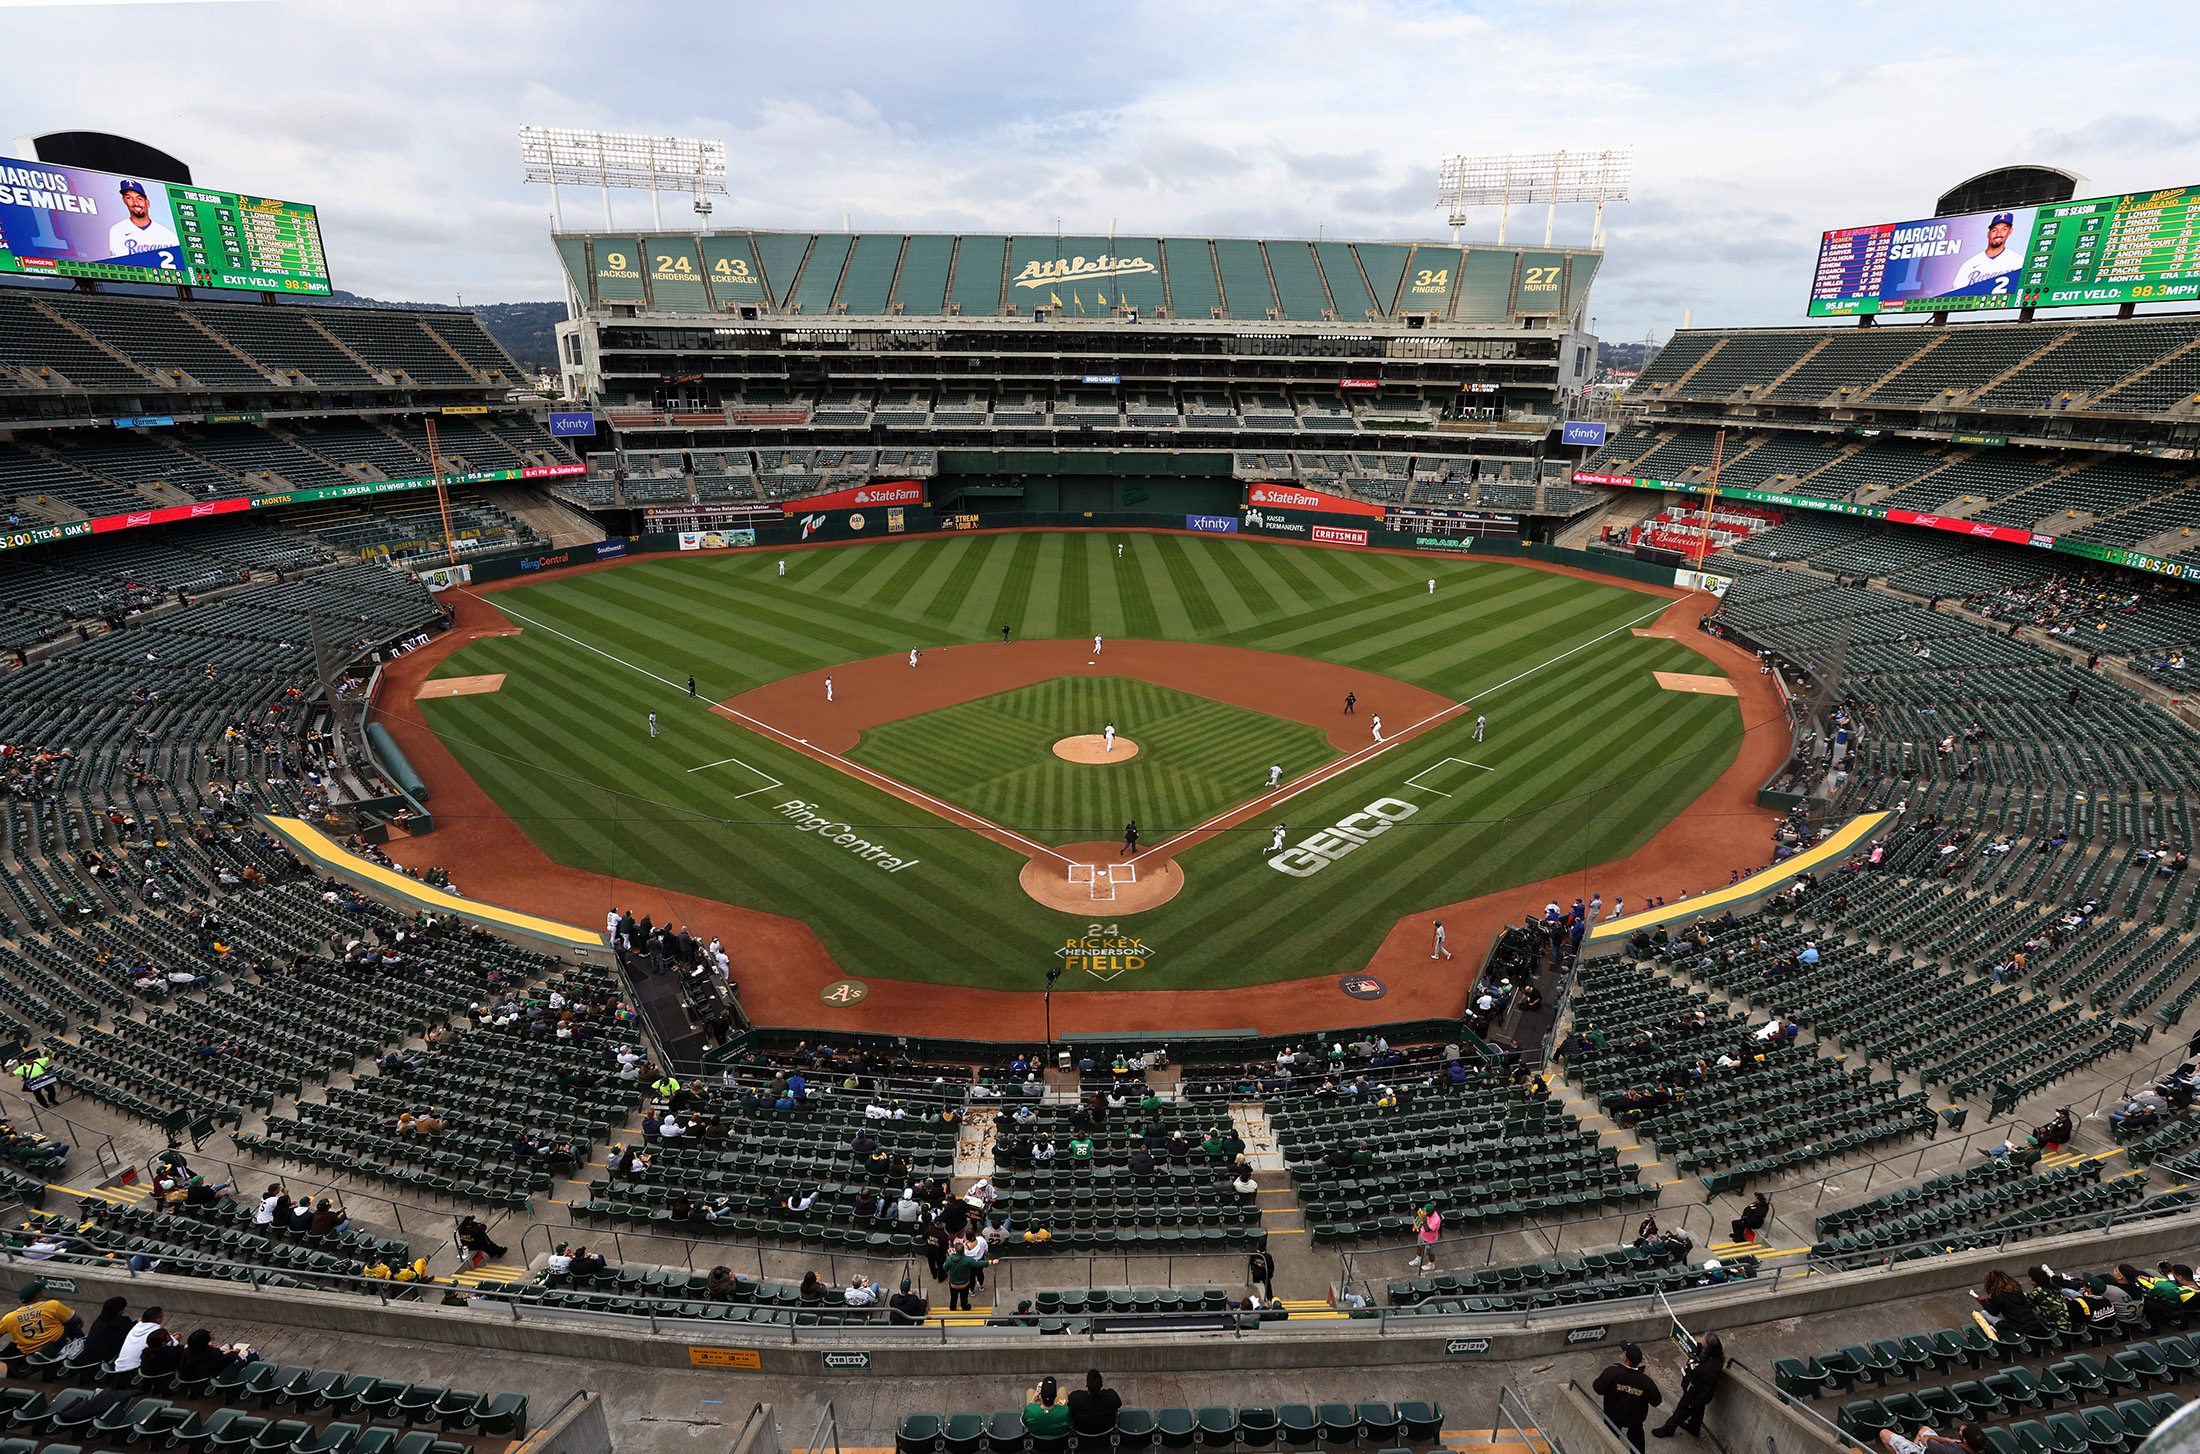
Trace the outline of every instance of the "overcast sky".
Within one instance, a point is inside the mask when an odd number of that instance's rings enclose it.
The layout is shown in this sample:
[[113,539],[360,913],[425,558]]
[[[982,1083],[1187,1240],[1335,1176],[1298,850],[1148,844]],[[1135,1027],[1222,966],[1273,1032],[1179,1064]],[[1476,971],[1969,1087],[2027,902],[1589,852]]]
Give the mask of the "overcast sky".
[[[1447,154],[1633,146],[1633,199],[1608,213],[1608,259],[1590,305],[1605,338],[1665,337],[1691,308],[1697,325],[1800,322],[1819,232],[1837,226],[1929,215],[1941,189],[1992,165],[2040,161],[2080,171],[2098,194],[2200,181],[2200,101],[2184,73],[2200,48],[2200,7],[2157,4],[1712,4],[1112,3],[539,4],[512,0],[292,0],[63,6],[0,2],[8,65],[0,139],[73,126],[118,131],[178,153],[203,183],[317,204],[337,286],[382,299],[487,302],[560,297],[545,189],[520,184],[515,128],[529,122],[723,139],[732,163],[719,225],[860,230],[1119,231],[1391,239],[1449,236],[1433,201],[1437,162]],[[569,226],[601,222],[597,196],[566,193]],[[1557,239],[1586,244],[1587,208],[1562,208]],[[1514,213],[1511,240],[1541,240],[1543,208]],[[620,225],[647,223],[648,197],[620,201]],[[1496,236],[1494,210],[1469,223],[1468,240]]]

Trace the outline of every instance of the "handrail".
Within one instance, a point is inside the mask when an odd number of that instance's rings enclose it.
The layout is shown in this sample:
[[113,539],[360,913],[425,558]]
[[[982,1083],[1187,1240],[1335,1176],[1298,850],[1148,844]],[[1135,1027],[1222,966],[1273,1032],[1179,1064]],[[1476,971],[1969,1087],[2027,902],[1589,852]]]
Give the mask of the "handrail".
[[508,1447],[504,1454],[532,1454],[533,1447],[543,1436],[545,1430],[552,1428],[574,1402],[591,1396],[587,1390],[576,1388],[556,1409],[551,1411],[548,1416],[536,1421],[526,1437]]
[[[72,1149],[88,1145],[92,1147],[96,1164],[104,1176],[113,1176],[123,1165],[111,1134],[77,1121],[53,1108],[41,1107],[34,1097],[25,1097],[25,1103],[33,1124],[43,1134],[45,1130],[43,1116],[50,1115],[66,1124],[76,1134],[69,1144]],[[0,1097],[0,1106],[5,1104],[5,1097]],[[11,1110],[8,1119],[15,1119]]]
[[[350,1200],[362,1198],[388,1206],[397,1231],[410,1235],[401,1215],[405,1209],[412,1209],[420,1217],[455,1221],[466,1215],[480,1215],[471,1203],[461,1203],[462,1210],[454,1212],[398,1200],[379,1193],[347,1189],[334,1182],[303,1175],[295,1175],[260,1165],[237,1163],[217,1155],[194,1149],[185,1159],[194,1166],[203,1161],[215,1162],[226,1170],[233,1186],[245,1177],[256,1178],[265,1177],[289,1187],[293,1184],[311,1188],[315,1197],[325,1195],[339,1206],[349,1208]],[[493,1227],[511,1215],[511,1208],[499,1208],[492,1211],[486,1225]]]
[[[1468,1244],[1479,1241],[1486,1244],[1484,1266],[1494,1266],[1494,1250],[1497,1239],[1527,1236],[1549,1236],[1552,1256],[1564,1245],[1566,1230],[1617,1221],[1621,1235],[1612,1239],[1615,1245],[1627,1245],[1632,1239],[1624,1235],[1627,1222],[1641,1215],[1663,1215],[1677,1209],[1651,1207],[1639,1211],[1632,1209],[1549,1224],[1528,1223],[1499,1231],[1470,1234],[1456,1238],[1438,1238],[1439,1249],[1465,1249]],[[1415,1240],[1390,1245],[1339,1250],[1341,1285],[1350,1286],[1358,1257],[1418,1249],[1421,1243]],[[1710,1229],[1716,1224],[1708,1203],[1689,1202],[1681,1205],[1678,1225],[1685,1229],[1694,1213],[1703,1213],[1707,1232],[1696,1245],[1708,1249]],[[1471,1261],[1471,1254],[1465,1254],[1458,1260],[1444,1254],[1443,1260],[1459,1266]],[[1578,1237],[1575,1245],[1584,1245]]]
[[[2059,1229],[2067,1230],[2076,1227],[2106,1227],[2158,1219],[2177,1212],[2146,1211],[2141,1204],[2025,1222],[1996,1231],[1992,1245],[1996,1251],[2005,1250],[2013,1240],[2024,1240]],[[1818,1271],[1830,1272],[1851,1271],[1871,1265],[1890,1266],[1904,1259],[1899,1254],[1921,1249],[1929,1256],[1960,1250],[1981,1251],[1986,1244],[1977,1243],[1967,1248],[1949,1246],[1951,1242],[1978,1234],[1958,1231],[1939,1238],[1901,1244],[1892,1247],[1841,1253],[1821,1254],[1812,1249],[1804,1259]]]
[[840,1443],[833,1401],[828,1399],[821,1410],[810,1441],[803,1454],[821,1454],[826,1434],[830,1429],[834,1454],[840,1454]]

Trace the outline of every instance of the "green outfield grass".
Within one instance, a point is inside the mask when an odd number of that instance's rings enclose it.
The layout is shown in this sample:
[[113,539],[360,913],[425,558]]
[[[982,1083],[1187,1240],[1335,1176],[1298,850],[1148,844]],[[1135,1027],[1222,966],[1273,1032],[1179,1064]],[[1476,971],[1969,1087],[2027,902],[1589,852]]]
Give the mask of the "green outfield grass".
[[[910,648],[995,639],[1004,621],[1020,637],[1202,640],[1328,660],[1401,679],[1475,705],[1439,728],[1286,804],[1291,842],[1387,796],[1414,806],[1394,829],[1305,878],[1270,868],[1268,821],[1188,849],[1181,897],[1124,925],[1155,948],[1143,984],[1177,988],[1220,987],[1358,969],[1399,915],[1627,855],[1731,763],[1742,726],[1734,698],[1663,692],[1651,672],[1711,670],[1682,644],[1629,634],[1666,603],[1622,587],[1488,561],[1325,550],[1248,539],[1092,532],[981,534],[790,552],[784,580],[771,553],[687,554],[544,581],[491,596],[524,634],[475,642],[446,660],[437,675],[507,674],[500,693],[425,701],[425,717],[482,785],[556,861],[806,920],[850,974],[1035,989],[1065,935],[1086,921],[1036,906],[1016,884],[1023,856],[788,750],[704,706],[788,675]],[[875,730],[859,753],[933,755],[932,782],[964,781],[1004,826],[1110,811],[1072,796],[1119,767],[1050,779],[978,734],[971,763],[921,741],[976,704]],[[914,864],[894,874],[792,824],[777,808],[799,797]],[[1232,777],[1276,759],[1266,744],[1244,757],[1231,745],[1199,770],[1230,778],[1225,804],[1257,791]],[[1097,725],[1082,715],[1031,734],[1034,756],[1057,736]],[[1139,807],[1149,843],[1178,827]],[[1476,711],[1490,719],[1486,742],[1470,739]],[[1305,730],[1244,713],[1270,732]],[[685,695],[692,671],[704,702]]]
[[[867,730],[850,758],[1043,843],[1062,843],[1112,836],[1133,818],[1152,825],[1192,825],[1262,793],[1272,762],[1294,778],[1338,757],[1320,730],[1134,679],[1063,677]],[[1052,744],[1064,737],[1089,733],[1110,720],[1135,733],[1139,754],[1119,764],[1074,764],[1053,754]]]

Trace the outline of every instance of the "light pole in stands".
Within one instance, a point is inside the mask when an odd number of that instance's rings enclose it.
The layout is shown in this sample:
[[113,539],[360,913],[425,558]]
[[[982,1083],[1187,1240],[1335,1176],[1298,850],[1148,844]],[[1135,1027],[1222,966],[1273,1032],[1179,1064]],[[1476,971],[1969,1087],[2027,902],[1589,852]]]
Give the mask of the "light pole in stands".
[[1055,982],[1063,972],[1060,964],[1048,968],[1046,972],[1046,987],[1043,997],[1045,1013],[1047,1051],[1050,1059],[1052,1052],[1051,1011],[1051,993]]

